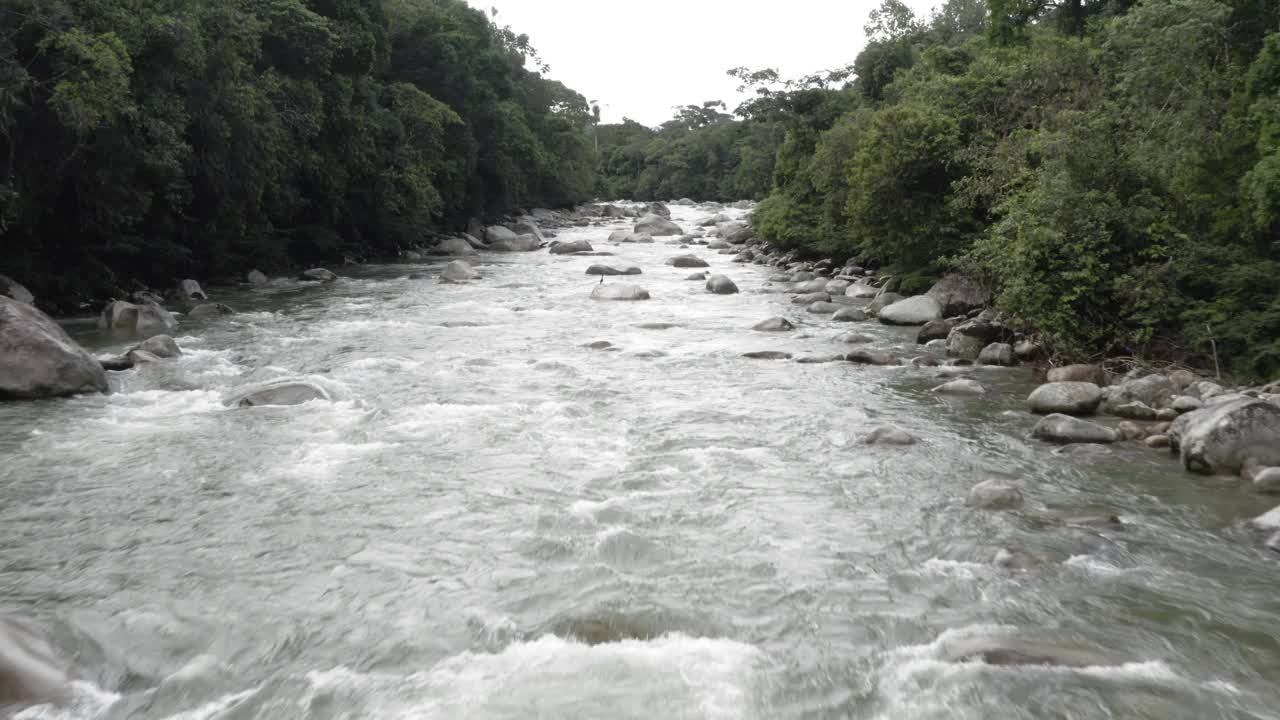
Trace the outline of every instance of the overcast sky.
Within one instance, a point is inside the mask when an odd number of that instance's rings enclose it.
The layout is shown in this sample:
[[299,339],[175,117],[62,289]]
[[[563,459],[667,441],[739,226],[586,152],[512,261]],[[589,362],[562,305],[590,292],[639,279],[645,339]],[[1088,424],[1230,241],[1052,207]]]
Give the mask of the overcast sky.
[[[863,28],[868,14],[881,0],[544,0],[467,0],[478,9],[498,8],[497,22],[529,37],[551,69],[550,76],[600,103],[605,122],[617,122],[626,116],[650,126],[669,120],[675,106],[724,99],[732,109],[737,106],[736,81],[724,74],[728,69],[742,65],[754,69],[775,67],[789,78],[850,63],[865,43]],[[927,17],[934,0],[906,0],[919,17]]]

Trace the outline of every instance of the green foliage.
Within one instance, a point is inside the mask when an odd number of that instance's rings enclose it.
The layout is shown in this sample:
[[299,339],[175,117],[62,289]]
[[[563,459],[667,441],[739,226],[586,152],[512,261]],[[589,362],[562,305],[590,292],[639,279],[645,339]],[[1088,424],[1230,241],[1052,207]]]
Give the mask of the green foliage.
[[0,231],[4,244],[0,272],[18,276],[42,298],[66,304],[118,295],[138,283],[165,285],[182,276],[213,278],[246,270],[395,252],[437,231],[462,228],[471,216],[491,217],[534,205],[562,206],[582,201],[594,190],[596,157],[589,133],[594,120],[583,96],[526,68],[526,61],[539,62],[527,38],[499,26],[461,0],[90,0],[5,0],[0,22]]
[[[1280,6],[1248,0],[1066,0],[987,0],[988,16],[963,0],[951,0],[923,26],[888,3],[871,18],[872,41],[854,62],[853,88],[861,102],[832,121],[811,98],[803,110],[795,88],[768,97],[767,107],[784,109],[788,136],[778,155],[773,190],[755,214],[760,235],[786,249],[852,257],[908,277],[957,267],[990,284],[1000,305],[1064,355],[1082,357],[1114,352],[1211,364],[1215,347],[1224,368],[1243,376],[1273,377],[1280,372],[1280,92]],[[835,100],[849,90],[819,85],[809,92]]]

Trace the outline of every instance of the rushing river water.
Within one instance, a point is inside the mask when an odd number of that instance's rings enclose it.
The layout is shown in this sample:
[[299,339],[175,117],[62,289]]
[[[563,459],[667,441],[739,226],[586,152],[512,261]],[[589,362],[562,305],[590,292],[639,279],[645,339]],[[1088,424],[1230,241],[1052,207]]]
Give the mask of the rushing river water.
[[[0,610],[38,623],[73,667],[77,693],[71,705],[26,708],[17,718],[271,719],[306,718],[1188,718],[1280,718],[1280,567],[1239,522],[1270,505],[1232,482],[1188,476],[1165,454],[1131,446],[1054,448],[1027,439],[1029,370],[972,369],[990,392],[981,399],[935,396],[940,369],[747,360],[747,350],[836,353],[835,335],[855,328],[900,357],[918,354],[913,331],[864,323],[837,326],[770,291],[767,270],[694,248],[744,291],[716,297],[662,261],[680,251],[666,244],[609,246],[604,227],[562,231],[560,240],[585,237],[616,257],[560,257],[541,252],[480,257],[484,280],[463,286],[406,278],[427,264],[356,268],[338,283],[318,287],[290,281],[212,293],[241,314],[180,329],[183,358],[113,376],[113,395],[0,405]],[[294,407],[226,408],[223,397],[246,382],[295,375],[317,377],[341,399]],[[1081,667],[997,666],[961,661],[966,647],[1015,641],[1088,658]],[[638,281],[654,299],[636,303],[591,301],[587,264],[642,266]],[[969,487],[992,477],[1017,482],[1028,498],[1023,511],[987,513],[964,506]],[[907,429],[923,441],[912,447],[867,446],[861,438],[883,423]],[[753,323],[782,314],[802,325],[790,334],[753,333]],[[126,347],[85,329],[79,338],[97,354]],[[708,212],[676,207],[674,219],[689,227]],[[1078,520],[1116,514],[1123,529]],[[992,563],[1001,549],[1012,551],[1012,567]]]

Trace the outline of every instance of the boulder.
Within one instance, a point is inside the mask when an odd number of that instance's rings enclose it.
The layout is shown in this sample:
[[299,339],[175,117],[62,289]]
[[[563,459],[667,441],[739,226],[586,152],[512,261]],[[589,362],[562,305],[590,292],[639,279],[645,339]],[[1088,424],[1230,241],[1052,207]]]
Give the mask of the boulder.
[[1076,364],[1050,369],[1047,374],[1047,379],[1049,383],[1066,382],[1077,382],[1092,383],[1100,388],[1108,385],[1108,377],[1106,372],[1101,366],[1086,364]]
[[[882,324],[893,325],[922,325],[941,319],[942,309],[938,302],[930,296],[923,295],[905,299],[886,305],[878,311],[877,318]],[[871,305],[875,306],[880,301],[878,297]]]
[[243,388],[233,394],[224,402],[229,406],[243,408],[262,406],[285,406],[298,405],[317,400],[329,401],[333,399],[329,392],[317,384],[304,380],[289,379],[259,384],[248,388]]
[[108,391],[106,377],[100,363],[70,338],[56,322],[32,305],[0,295],[0,399],[31,399],[66,396],[76,394]]
[[790,353],[779,351],[753,351],[742,354],[742,357],[750,359],[771,360],[786,360],[792,357]]
[[904,446],[916,444],[918,439],[905,431],[891,426],[882,426],[875,429],[863,439],[863,443],[871,445]]
[[1086,382],[1052,382],[1040,386],[1031,393],[1027,400],[1031,412],[1042,414],[1091,415],[1095,413],[1102,400],[1102,389],[1095,384]]
[[1032,436],[1037,439],[1060,444],[1083,443],[1106,444],[1118,441],[1118,434],[1115,430],[1087,421],[1062,414],[1051,414],[1041,419],[1033,428]]
[[605,300],[634,301],[651,299],[648,291],[638,286],[629,284],[599,284],[593,290],[591,294],[592,299]]
[[605,265],[593,264],[587,268],[586,275],[613,276],[620,276],[637,275],[642,274],[642,270],[637,267],[629,267],[621,269]]
[[304,281],[310,281],[326,283],[337,281],[338,277],[329,270],[322,268],[313,268],[304,271],[299,275],[298,279]]
[[168,335],[156,335],[136,345],[130,352],[144,352],[163,359],[175,358],[182,355],[181,349],[174,339]]
[[695,201],[689,198],[681,198],[674,203],[677,205],[690,207],[696,205]]
[[829,294],[835,296],[843,296],[852,282],[848,280],[837,278],[826,282],[825,286],[821,289]]
[[446,238],[429,251],[434,255],[457,256],[473,256],[478,253],[467,241],[461,238],[453,237]]
[[792,286],[791,291],[797,293],[806,294],[820,293],[826,295],[830,295],[826,290],[827,281],[822,278],[817,278],[812,280],[797,282]]
[[1141,402],[1135,401],[1121,405],[1111,406],[1108,408],[1110,413],[1116,416],[1132,420],[1141,421],[1153,421],[1157,419],[1157,411]]
[[689,275],[684,278],[685,281],[704,281],[711,275],[707,272],[700,272],[698,273],[694,273]]
[[1159,434],[1147,437],[1143,442],[1144,445],[1149,448],[1156,449],[1168,448],[1170,444],[1170,440],[1167,435]]
[[633,234],[631,231],[623,229],[619,230],[616,230],[611,233],[608,238],[608,242],[613,243],[620,243],[626,241],[627,238]]
[[532,235],[540,241],[545,239],[543,234],[535,219],[531,217],[522,217],[515,222],[507,224],[507,228],[518,236],[527,234]]
[[963,378],[951,381],[933,388],[932,392],[943,394],[975,396],[985,395],[986,389],[977,381],[970,379]]
[[765,332],[780,332],[791,331],[795,329],[794,324],[782,317],[774,317],[756,324],[752,329],[756,331]]
[[258,270],[254,269],[249,272],[246,277],[248,283],[255,285],[260,285],[268,283],[269,279],[265,274]]
[[510,242],[515,240],[519,235],[506,227],[495,225],[485,228],[483,238],[487,243],[491,244],[502,242]]
[[933,340],[943,340],[945,341],[954,325],[952,321],[945,319],[936,319],[928,322],[923,326],[917,335],[917,344],[925,344]]
[[198,319],[214,317],[218,317],[235,314],[234,309],[227,305],[222,303],[217,303],[205,302],[195,306],[187,313],[187,317],[191,319]]
[[1167,407],[1173,398],[1174,388],[1173,383],[1165,375],[1154,374],[1127,381],[1108,387],[1104,394],[1104,412],[1114,413],[1116,408],[1136,402],[1141,403],[1153,409]]
[[1168,373],[1168,376],[1176,391],[1181,392],[1200,380],[1192,371],[1185,369],[1178,369]]
[[535,236],[526,234],[509,239],[491,242],[490,249],[496,252],[529,252],[537,250],[541,247],[541,243]]
[[679,226],[665,217],[651,213],[638,221],[634,227],[634,232],[638,234],[647,234],[653,237],[684,235],[684,231]]
[[754,231],[752,227],[746,223],[742,222],[732,222],[721,224],[717,229],[717,236],[727,241],[728,243],[736,245],[746,243],[754,237]]
[[696,224],[700,227],[711,227],[716,226],[721,223],[726,223],[731,221],[730,217],[724,213],[720,213],[704,219]]
[[878,315],[883,309],[907,299],[902,296],[894,292],[880,291],[868,306],[866,311],[871,315]]
[[846,290],[845,295],[850,297],[867,299],[870,298],[875,298],[879,291],[877,288],[860,281],[849,286]]
[[1006,343],[992,343],[983,348],[977,360],[978,364],[1008,367],[1015,366],[1017,363],[1014,352],[1013,347]]
[[989,510],[1007,510],[1020,508],[1023,504],[1023,496],[1019,489],[1014,486],[998,480],[988,480],[972,487],[966,499],[966,504],[971,507]]
[[846,355],[844,359],[849,363],[878,366],[895,366],[900,364],[899,360],[888,354],[868,351],[864,350],[859,350]]
[[626,217],[625,211],[617,206],[611,204],[607,204],[601,207],[601,216],[608,218],[621,218]]
[[668,207],[664,204],[660,202],[653,202],[644,207],[644,213],[655,215],[665,218],[671,218],[671,213]]
[[34,304],[35,298],[25,287],[7,276],[0,275],[0,296],[5,296],[11,299],[28,304]]
[[856,307],[847,306],[843,306],[833,314],[832,320],[836,322],[858,322],[867,320],[867,315],[864,309]]
[[465,261],[455,260],[446,265],[440,276],[441,281],[451,283],[461,283],[482,278],[481,274]]
[[1183,395],[1175,397],[1171,402],[1170,407],[1174,410],[1180,413],[1190,412],[1199,409],[1204,405],[1203,401],[1198,398]]
[[965,315],[974,310],[984,307],[990,303],[992,295],[965,276],[958,274],[949,274],[933,286],[926,294],[937,302],[941,309],[942,316],[949,317]]
[[961,323],[953,328],[947,338],[947,353],[954,357],[967,360],[977,360],[986,346],[994,342],[1002,342],[1011,334],[1006,327],[981,316]]
[[965,360],[974,361],[979,357],[985,345],[981,338],[973,337],[960,332],[958,328],[953,328],[948,334],[946,341],[946,353],[953,357]]
[[668,259],[665,264],[680,268],[701,268],[710,267],[707,262],[693,255],[680,255]]
[[716,240],[706,244],[707,249],[720,251],[721,250],[730,250],[731,246],[726,242],[722,240]]
[[705,289],[710,293],[725,295],[738,293],[739,289],[731,279],[723,275],[712,275],[706,282]]
[[[790,278],[790,282],[797,283],[806,282],[818,279],[812,272],[800,270],[792,274]],[[826,281],[822,280],[822,287],[825,288]]]
[[482,251],[490,249],[488,244],[481,240],[476,236],[469,233],[463,233],[460,237],[464,240],[474,249],[478,251]]
[[552,245],[549,252],[557,255],[572,254],[584,252],[591,252],[595,249],[587,240],[576,240]]
[[185,300],[208,300],[207,294],[203,290],[198,282],[192,279],[184,279],[178,283],[177,291],[180,297]]
[[1205,404],[1203,408],[1182,415],[1173,422],[1169,432],[1172,447],[1178,450],[1184,467],[1191,472],[1237,474],[1248,464],[1264,467],[1280,466],[1280,407],[1257,399],[1240,396],[1224,396]]
[[627,243],[632,243],[647,244],[655,242],[653,236],[647,233],[630,233],[620,242]]
[[806,308],[808,312],[816,314],[832,314],[842,309],[842,307],[828,301],[819,300],[809,304]]
[[1041,349],[1039,345],[1029,340],[1024,340],[1017,343],[1014,347],[1015,356],[1019,359],[1025,361],[1029,361],[1040,355]]
[[833,341],[848,344],[865,344],[870,342],[874,342],[874,338],[868,335],[851,332],[847,332],[835,337]]
[[122,301],[113,301],[105,307],[99,319],[99,328],[115,330],[124,330],[141,333],[159,333],[176,328],[178,323],[168,311],[154,303],[135,304]]

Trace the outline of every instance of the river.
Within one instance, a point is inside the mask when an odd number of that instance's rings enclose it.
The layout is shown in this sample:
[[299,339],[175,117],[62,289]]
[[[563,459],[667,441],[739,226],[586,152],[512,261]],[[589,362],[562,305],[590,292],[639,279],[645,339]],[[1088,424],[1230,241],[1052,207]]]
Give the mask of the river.
[[[240,314],[179,329],[183,358],[113,376],[113,395],[0,405],[0,610],[34,620],[75,667],[75,701],[20,710],[16,718],[221,720],[311,718],[1038,718],[1280,718],[1277,562],[1240,523],[1272,504],[1230,482],[1186,475],[1167,454],[1133,446],[1057,448],[1029,440],[1029,369],[972,369],[989,391],[982,399],[931,394],[942,369],[748,360],[748,350],[835,353],[834,335],[854,328],[901,358],[919,354],[912,329],[828,323],[767,286],[768,270],[693,249],[742,288],[741,295],[713,296],[663,260],[681,251],[666,244],[609,246],[603,238],[618,226],[563,230],[559,239],[587,238],[615,257],[489,254],[474,263],[485,279],[461,286],[406,278],[438,263],[356,267],[331,286],[280,280],[256,289],[210,289]],[[238,384],[285,375],[315,376],[340,398],[293,407],[225,408],[223,398]],[[1078,654],[1081,666],[998,666],[963,660],[964,648],[995,642]],[[597,261],[644,268],[635,279],[654,299],[637,303],[593,301],[586,266]],[[1019,483],[1028,501],[1024,510],[994,513],[965,507],[968,488],[993,477]],[[912,447],[868,446],[861,439],[884,423],[906,429],[922,440]],[[752,325],[777,314],[803,323],[793,334],[752,333]],[[78,338],[100,355],[126,346],[82,327]],[[689,229],[707,211],[673,206],[674,219]],[[1091,521],[1114,513],[1122,528]]]

